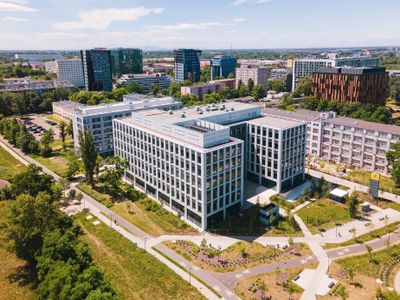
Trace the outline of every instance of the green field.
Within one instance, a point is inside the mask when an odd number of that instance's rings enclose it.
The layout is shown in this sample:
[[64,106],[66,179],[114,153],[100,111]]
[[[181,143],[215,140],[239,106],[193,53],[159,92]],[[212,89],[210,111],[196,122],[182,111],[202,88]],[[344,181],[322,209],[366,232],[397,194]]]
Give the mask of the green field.
[[49,157],[43,157],[39,155],[33,154],[29,154],[30,157],[34,159],[38,162],[43,165],[57,174],[61,176],[65,173],[69,159],[73,156],[73,150],[69,149],[65,150],[59,150],[53,151],[53,154]]
[[335,202],[328,199],[319,199],[299,210],[297,214],[304,222],[313,234],[317,233],[321,230],[326,230],[334,227],[338,223],[343,224],[351,221],[352,219],[350,216],[348,209],[346,205]]
[[5,180],[9,180],[14,176],[22,172],[26,169],[25,165],[24,165],[8,153],[4,148],[0,147],[0,178]]
[[[24,267],[26,266],[24,261],[17,258],[16,255],[8,250],[8,245],[7,241],[2,241],[0,244],[0,293],[0,299],[15,300],[23,299],[26,300],[35,299],[34,293],[32,290],[32,284],[28,273]],[[2,201],[0,204],[0,221],[4,220],[4,217],[7,213],[10,202],[8,201]],[[2,234],[1,229],[0,234]]]
[[97,225],[93,225],[94,218],[89,221],[84,219],[84,216],[80,216],[76,221],[84,230],[85,234],[83,238],[90,246],[94,260],[98,266],[102,269],[106,277],[122,299],[188,299],[195,300],[204,298],[199,292],[166,266],[151,255],[138,248],[132,243],[121,235],[102,223]]
[[371,259],[370,262],[368,254],[365,254],[346,258],[337,260],[336,262],[346,269],[352,269],[359,273],[369,276],[373,278],[377,278],[379,271],[382,266],[393,258],[400,256],[400,245],[395,245],[380,251],[372,252]]

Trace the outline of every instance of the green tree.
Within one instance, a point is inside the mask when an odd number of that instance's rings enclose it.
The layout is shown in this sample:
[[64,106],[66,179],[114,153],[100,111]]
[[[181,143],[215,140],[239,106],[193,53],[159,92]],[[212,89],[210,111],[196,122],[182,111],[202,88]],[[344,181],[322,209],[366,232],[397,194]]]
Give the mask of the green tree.
[[393,179],[396,186],[400,186],[400,142],[396,142],[398,143],[391,144],[390,152],[389,150],[386,154],[386,156],[387,160],[392,169],[392,170],[391,174]]
[[94,187],[94,170],[96,166],[96,162],[98,154],[94,143],[94,139],[93,135],[90,130],[84,128],[84,131],[79,131],[79,137],[78,135],[79,145],[79,153],[83,163],[83,170],[85,175],[85,179],[87,183]]
[[72,121],[70,121],[67,126],[66,129],[66,134],[70,135],[73,139],[73,125]]
[[106,189],[110,194],[115,195],[118,193],[121,182],[122,177],[124,174],[125,169],[129,164],[127,160],[124,160],[117,156],[113,157],[107,157],[106,161],[110,165],[105,167],[105,171],[101,174],[99,179],[104,185]]
[[253,89],[255,85],[253,79],[250,78],[247,83],[248,91],[251,96]]
[[296,89],[296,90],[300,95],[305,96],[310,96],[312,93],[312,78],[310,77],[302,77],[297,84]]
[[256,100],[258,100],[264,98],[266,95],[266,93],[262,85],[261,84],[257,84],[253,89],[252,93],[252,97]]
[[24,259],[31,263],[35,264],[36,260],[35,255],[41,248],[44,236],[48,232],[54,229],[60,218],[60,213],[55,202],[52,200],[51,196],[41,191],[36,197],[26,194],[20,194],[12,204],[9,213],[6,218],[6,235],[9,240],[12,240],[16,253],[19,258]]
[[285,82],[283,80],[279,79],[273,79],[275,80],[270,80],[268,83],[269,90],[275,91],[279,93],[279,92],[283,92],[285,89]]
[[68,180],[72,180],[76,174],[80,169],[80,163],[77,156],[73,155],[68,161],[67,167],[66,171],[64,175]]
[[389,94],[392,99],[398,104],[400,103],[400,78],[399,76],[391,75],[389,81]]
[[43,157],[47,157],[51,155],[52,151],[51,144],[54,140],[53,134],[54,135],[52,128],[51,130],[45,132],[40,140],[40,153]]
[[357,213],[359,205],[359,201],[357,195],[353,193],[349,198],[348,201],[348,205],[349,213],[352,219],[357,217]]
[[62,142],[62,146],[64,150],[66,147],[65,142],[66,132],[67,124],[63,121],[61,121],[58,125],[58,127],[60,131],[60,137]]
[[157,96],[158,92],[159,94],[160,89],[160,85],[156,83],[155,83],[151,85],[151,93],[155,96]]

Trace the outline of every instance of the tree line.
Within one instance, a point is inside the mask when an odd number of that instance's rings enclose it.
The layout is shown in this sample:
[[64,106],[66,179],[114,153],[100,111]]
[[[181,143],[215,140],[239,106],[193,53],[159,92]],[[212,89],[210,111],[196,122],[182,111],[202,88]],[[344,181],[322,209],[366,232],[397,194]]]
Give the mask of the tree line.
[[55,182],[51,176],[44,174],[40,168],[31,164],[26,171],[14,177],[11,186],[1,191],[2,198],[12,200],[10,210],[2,225],[6,241],[11,241],[12,247],[18,257],[27,261],[30,270],[36,281],[35,293],[39,299],[74,299],[78,300],[85,299],[90,300],[101,299],[108,300],[117,299],[117,296],[102,272],[94,262],[88,245],[80,239],[82,232],[81,228],[73,223],[73,219],[61,213],[58,207],[58,201],[61,197],[63,188],[60,184]]

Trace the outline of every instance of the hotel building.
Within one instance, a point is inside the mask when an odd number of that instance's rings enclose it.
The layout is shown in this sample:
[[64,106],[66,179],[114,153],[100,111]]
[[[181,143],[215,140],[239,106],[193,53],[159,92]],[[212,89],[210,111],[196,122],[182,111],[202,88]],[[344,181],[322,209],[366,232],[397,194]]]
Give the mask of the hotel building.
[[82,60],[80,59],[69,59],[67,60],[57,60],[55,61],[55,65],[57,77],[58,80],[68,80],[73,86],[77,87],[81,87],[85,86],[84,76],[83,71]]

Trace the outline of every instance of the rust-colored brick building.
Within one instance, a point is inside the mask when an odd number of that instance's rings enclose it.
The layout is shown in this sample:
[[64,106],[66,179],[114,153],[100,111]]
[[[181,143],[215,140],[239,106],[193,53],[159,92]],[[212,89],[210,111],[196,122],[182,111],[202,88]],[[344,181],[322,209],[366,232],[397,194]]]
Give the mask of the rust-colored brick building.
[[323,68],[313,74],[313,83],[312,90],[313,96],[319,99],[324,99],[335,100],[341,102],[358,102],[376,105],[385,105],[387,96],[389,76],[385,69],[377,67],[373,68],[352,68]]

